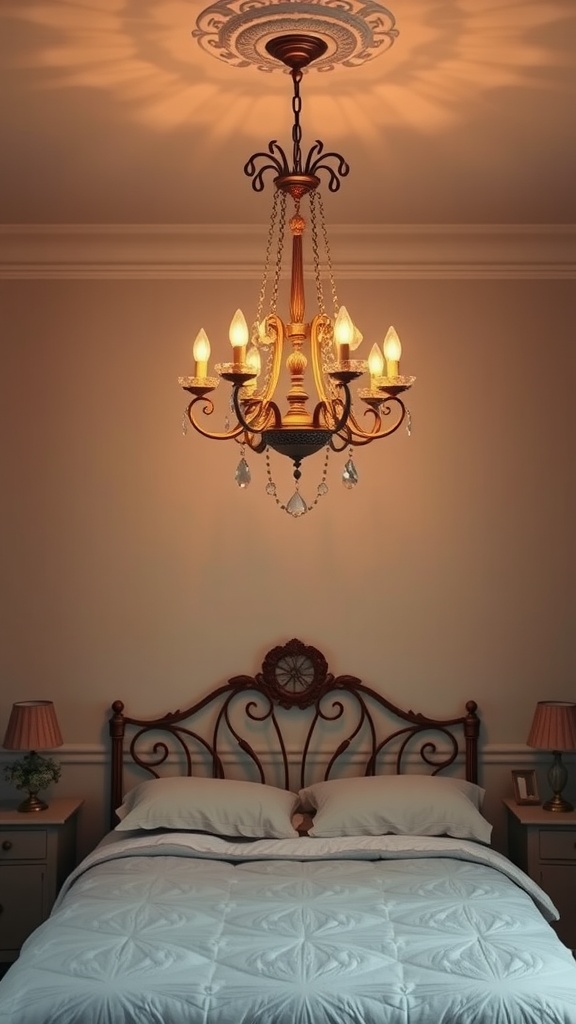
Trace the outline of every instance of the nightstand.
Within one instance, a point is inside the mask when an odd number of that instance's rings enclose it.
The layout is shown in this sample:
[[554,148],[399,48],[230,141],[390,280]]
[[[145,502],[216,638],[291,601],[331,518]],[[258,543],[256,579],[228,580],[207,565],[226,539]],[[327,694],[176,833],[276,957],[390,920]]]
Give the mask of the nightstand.
[[541,806],[527,805],[517,805],[513,799],[505,799],[504,803],[508,813],[508,850],[510,859],[521,868],[546,891],[555,904],[561,916],[559,921],[553,925],[562,941],[571,949],[576,949],[576,902],[573,895],[576,890],[576,811],[562,813],[545,811]]
[[54,798],[45,811],[26,813],[16,811],[17,804],[0,804],[0,962],[10,962],[17,958],[21,945],[30,933],[48,917],[61,884],[76,864],[76,817],[83,800]]

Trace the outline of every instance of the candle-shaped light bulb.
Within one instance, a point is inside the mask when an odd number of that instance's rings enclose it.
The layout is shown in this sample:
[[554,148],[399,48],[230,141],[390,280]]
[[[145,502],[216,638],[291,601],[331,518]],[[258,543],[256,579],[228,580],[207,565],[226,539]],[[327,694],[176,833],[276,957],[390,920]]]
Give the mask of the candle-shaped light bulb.
[[334,323],[334,339],[337,349],[338,360],[343,361],[348,360],[350,356],[350,346],[353,341],[354,333],[354,326],[345,306],[340,306],[339,310]]
[[247,322],[241,310],[237,309],[231,322],[229,332],[229,337],[234,353],[234,363],[236,367],[245,364],[246,352],[246,347],[248,343],[249,334]]
[[359,347],[363,340],[363,335],[361,331],[357,327],[354,323],[353,325],[353,336],[352,340],[350,344],[350,348],[353,352]]
[[256,375],[251,380],[247,382],[246,387],[249,392],[253,393],[257,386],[257,378],[261,370],[261,356],[256,346],[253,343],[248,350],[246,357],[246,366]]
[[384,365],[384,357],[378,345],[375,342],[370,352],[368,360],[368,367],[371,379],[371,383],[374,383],[376,379],[383,375]]
[[402,350],[400,340],[394,327],[390,326],[387,332],[383,345],[383,349],[386,366],[386,373],[387,377],[395,377],[399,375],[399,362]]
[[198,333],[194,342],[193,349],[193,355],[195,362],[195,378],[207,378],[208,361],[211,351],[209,340],[203,327]]

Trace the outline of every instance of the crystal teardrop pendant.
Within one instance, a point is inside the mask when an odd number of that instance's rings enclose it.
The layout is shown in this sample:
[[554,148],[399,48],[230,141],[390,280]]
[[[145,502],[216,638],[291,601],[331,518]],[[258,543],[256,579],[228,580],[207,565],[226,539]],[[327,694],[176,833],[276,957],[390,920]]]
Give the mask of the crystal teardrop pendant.
[[240,488],[245,488],[251,483],[251,475],[249,466],[245,458],[241,458],[236,469],[235,476],[236,482]]
[[298,517],[304,514],[308,511],[308,507],[301,496],[296,490],[286,505],[286,511],[294,517]]
[[358,474],[353,460],[349,458],[346,463],[342,475],[342,482],[347,489],[353,488],[358,482]]

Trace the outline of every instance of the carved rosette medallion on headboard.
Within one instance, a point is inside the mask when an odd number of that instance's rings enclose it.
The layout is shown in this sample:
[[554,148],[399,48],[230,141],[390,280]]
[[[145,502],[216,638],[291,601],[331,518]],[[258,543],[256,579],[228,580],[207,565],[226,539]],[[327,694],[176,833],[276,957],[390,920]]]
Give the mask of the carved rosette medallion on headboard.
[[311,706],[332,684],[335,678],[328,671],[328,665],[324,656],[316,648],[306,645],[295,638],[284,645],[276,647],[267,654],[263,662],[262,671],[255,677],[270,698],[286,710],[294,707],[305,708]]

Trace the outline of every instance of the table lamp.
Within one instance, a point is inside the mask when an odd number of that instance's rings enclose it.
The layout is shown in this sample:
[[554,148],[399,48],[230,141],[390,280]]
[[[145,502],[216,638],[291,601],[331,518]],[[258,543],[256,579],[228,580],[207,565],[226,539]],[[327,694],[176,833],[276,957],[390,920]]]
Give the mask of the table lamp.
[[54,707],[53,702],[45,700],[24,700],[13,704],[3,744],[5,749],[28,752],[22,760],[6,765],[4,773],[7,780],[15,784],[16,788],[28,791],[28,796],[18,807],[19,811],[26,812],[41,811],[49,806],[38,798],[38,792],[46,788],[53,782],[57,782],[61,773],[61,766],[52,759],[43,757],[36,752],[37,748],[44,750],[61,746],[63,742]]
[[566,784],[568,775],[567,770],[562,760],[562,752],[576,750],[576,703],[565,701],[542,701],[537,703],[527,742],[530,747],[551,751],[553,755],[553,761],[548,771],[547,779],[554,795],[542,806],[546,810],[560,812],[573,811],[572,805],[562,797],[562,792]]

